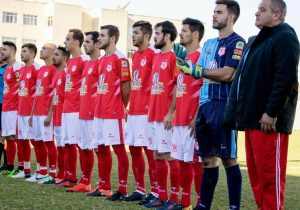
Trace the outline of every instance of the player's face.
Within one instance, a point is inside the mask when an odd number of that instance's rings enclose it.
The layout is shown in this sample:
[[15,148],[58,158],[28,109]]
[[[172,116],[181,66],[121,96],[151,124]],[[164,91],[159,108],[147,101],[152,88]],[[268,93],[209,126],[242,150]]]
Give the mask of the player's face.
[[92,39],[92,35],[88,35],[87,37],[86,35],[83,45],[84,49],[86,54],[89,55],[90,55],[96,50],[95,45]]
[[65,47],[67,51],[72,51],[76,46],[76,42],[73,38],[73,32],[70,32],[70,34],[69,32],[65,38],[65,42],[64,40]]
[[258,10],[255,14],[256,18],[255,24],[258,28],[262,28],[264,26],[272,26],[273,24],[273,19],[275,15],[276,14],[272,12],[271,7],[271,0],[262,0],[258,8]]
[[160,26],[161,27],[156,27],[155,30],[154,40],[155,44],[154,47],[157,49],[161,49],[166,45],[165,36],[162,31],[162,27]]
[[56,66],[60,66],[63,60],[63,54],[61,50],[57,49],[56,49],[54,53],[53,60],[53,64]]
[[184,46],[188,45],[188,44],[192,43],[193,39],[192,33],[190,29],[189,25],[185,24],[181,26],[183,27],[182,28],[180,34],[179,32],[180,40],[180,44]]
[[27,47],[23,47],[25,48],[22,48],[21,53],[21,59],[24,63],[25,62],[29,61],[31,57],[31,53],[29,49]]
[[213,18],[213,28],[219,30],[220,30],[226,27],[228,22],[228,13],[227,6],[224,4],[217,4],[214,11]]
[[5,45],[3,45],[1,51],[1,56],[0,56],[3,61],[7,61],[11,56],[11,52],[12,54],[11,49],[9,46]]
[[132,38],[133,46],[138,47],[142,45],[144,41],[144,36],[143,32],[142,32],[140,27],[133,27],[132,36]]
[[52,53],[48,46],[46,45],[44,45],[41,50],[40,53],[40,59],[44,60],[48,58],[51,54]]
[[104,50],[108,48],[110,44],[110,38],[108,34],[108,29],[102,29],[100,32],[98,39],[98,41],[100,45],[99,47]]

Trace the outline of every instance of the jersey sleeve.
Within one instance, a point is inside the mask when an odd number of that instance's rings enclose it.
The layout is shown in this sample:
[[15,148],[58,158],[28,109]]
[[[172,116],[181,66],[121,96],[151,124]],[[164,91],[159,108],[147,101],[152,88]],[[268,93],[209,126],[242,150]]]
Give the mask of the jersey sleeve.
[[238,65],[241,58],[242,57],[245,44],[245,42],[241,39],[236,39],[238,40],[234,41],[228,46],[226,56],[226,60],[224,66],[228,66],[230,67],[237,68]]
[[129,61],[127,59],[123,58],[120,59],[121,65],[121,80],[122,82],[126,81],[130,81],[130,70]]

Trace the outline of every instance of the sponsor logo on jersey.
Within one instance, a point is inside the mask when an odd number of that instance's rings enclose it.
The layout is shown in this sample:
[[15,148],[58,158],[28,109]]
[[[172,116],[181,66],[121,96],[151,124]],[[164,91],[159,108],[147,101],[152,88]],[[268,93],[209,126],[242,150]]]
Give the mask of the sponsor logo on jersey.
[[214,58],[214,60],[212,60],[209,66],[209,69],[216,69],[217,67],[217,62]]
[[184,75],[183,74],[179,74],[177,80],[176,96],[177,97],[182,97],[185,93],[186,95],[186,84],[184,84],[183,79],[184,79]]
[[236,44],[236,47],[234,48],[242,50],[244,49],[244,42],[240,41],[239,40]]
[[159,74],[157,71],[153,76],[153,81],[152,79],[153,84],[151,90],[151,94],[153,95],[162,94],[160,93],[164,92],[164,87],[162,82],[159,82]]
[[40,79],[39,79],[36,84],[36,95],[39,96],[43,94],[42,80]]
[[140,89],[142,86],[141,82],[141,78],[138,78],[139,74],[139,70],[137,68],[133,73],[133,79],[131,83],[131,90],[140,90]]
[[225,54],[226,48],[227,47],[220,47],[218,53],[219,56],[223,56]]
[[6,81],[4,81],[4,87],[3,94],[7,94],[9,91],[9,89]]
[[87,92],[86,77],[84,77],[81,82],[80,94],[81,96],[86,94]]
[[70,92],[72,90],[73,84],[70,80],[71,80],[71,78],[70,74],[67,74],[66,76],[65,91],[66,92]]
[[26,87],[25,89],[25,82],[23,79],[20,83],[20,87],[18,92],[19,96],[27,96],[28,95],[28,91]]
[[99,77],[98,84],[99,82],[97,89],[97,94],[106,94],[108,91],[109,93],[108,89],[108,85],[109,84],[105,83],[105,75],[103,74],[102,73]]

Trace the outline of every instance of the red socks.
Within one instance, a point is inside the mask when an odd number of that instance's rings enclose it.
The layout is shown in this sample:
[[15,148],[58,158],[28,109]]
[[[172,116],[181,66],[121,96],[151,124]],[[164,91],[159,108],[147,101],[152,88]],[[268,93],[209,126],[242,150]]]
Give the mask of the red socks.
[[182,161],[179,161],[180,169],[180,184],[182,188],[182,192],[181,203],[182,206],[187,207],[191,204],[191,190],[194,174],[192,166],[192,163],[186,163]]
[[136,184],[136,190],[140,192],[145,193],[145,178],[144,180],[145,172],[145,163],[142,151],[143,148],[141,147],[129,146],[130,154],[131,152],[132,162],[132,168]]
[[118,169],[119,187],[119,191],[122,195],[126,195],[127,193],[127,184],[129,165],[129,161],[124,144],[120,145],[114,145],[112,146],[115,153],[117,157],[118,161]]
[[156,162],[157,168],[156,166],[157,174],[157,180],[158,184],[159,198],[164,201],[167,201],[168,199],[168,164],[166,160],[156,160]]
[[108,190],[112,189],[111,188],[110,176],[112,168],[112,157],[111,153],[110,146],[99,145],[98,148],[97,154],[98,160],[98,172],[100,180],[99,183],[99,189]]
[[93,150],[81,150],[80,156],[81,155],[83,156],[81,157],[82,161],[81,164],[84,164],[81,167],[83,172],[82,179],[81,177],[80,183],[88,185],[90,184],[91,176],[94,163],[94,157]]
[[14,165],[14,161],[16,153],[17,148],[16,143],[16,141],[14,140],[7,140],[7,146],[6,150],[7,156],[7,164],[10,165]]
[[40,172],[38,172],[42,175],[47,175],[47,159],[48,151],[46,145],[43,141],[36,141],[35,144],[38,149],[39,153],[38,151],[39,156]]
[[18,162],[18,166],[22,168],[23,166],[24,168],[24,162],[23,151],[21,143],[22,140],[16,139],[18,140],[15,140],[17,144],[17,150]]
[[72,182],[77,182],[77,174],[76,170],[77,158],[77,145],[75,144],[68,144],[66,145],[65,146],[66,164],[65,166],[66,170],[66,179]]
[[29,174],[31,173],[30,166],[31,151],[30,144],[29,140],[20,140],[22,148],[21,148],[23,151],[24,168],[24,172],[25,174]]
[[65,163],[64,165],[65,161],[65,147],[57,147],[57,163],[58,169],[57,178],[59,179],[63,179],[65,176]]
[[144,147],[144,151],[147,157],[148,163],[148,172],[150,180],[151,189],[150,189],[152,194],[153,192],[156,195],[158,195],[158,188],[156,170],[156,160],[154,158],[154,152],[152,150],[148,150],[147,147]]
[[197,205],[200,204],[200,192],[202,179],[203,167],[201,162],[194,162],[192,165],[194,173],[194,180],[195,190],[197,194]]
[[169,161],[168,161],[170,168],[170,172],[171,188],[171,192],[169,200],[170,200],[175,203],[178,203],[178,198],[180,186],[179,166],[179,164],[178,160],[171,160]]
[[56,174],[57,157],[57,151],[56,146],[54,141],[49,141],[51,142],[45,142],[44,144],[46,145],[48,152],[49,171],[49,175],[54,178],[55,178]]

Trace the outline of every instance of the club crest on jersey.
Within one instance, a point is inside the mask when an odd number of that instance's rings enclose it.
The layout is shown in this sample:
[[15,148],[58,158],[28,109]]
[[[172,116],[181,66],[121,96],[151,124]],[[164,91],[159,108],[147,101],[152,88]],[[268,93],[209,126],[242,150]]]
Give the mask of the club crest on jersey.
[[48,72],[49,71],[45,72],[43,76],[46,77],[48,76]]
[[62,82],[62,80],[60,79],[57,80],[57,85],[60,85]]
[[93,69],[91,66],[88,71],[89,76],[92,72],[93,70]]
[[146,65],[147,61],[147,59],[145,58],[143,59],[141,59],[140,65],[144,67]]
[[108,64],[106,69],[109,73],[112,69],[112,65],[110,64]]
[[161,67],[164,71],[167,67],[168,65],[168,62],[163,62],[161,63]]
[[77,67],[75,64],[74,67],[73,65],[71,71],[74,72],[76,71]]
[[219,52],[218,50],[218,55],[221,56],[223,56],[225,54],[226,48],[227,47],[220,47]]
[[29,79],[31,78],[31,73],[27,73],[26,78]]
[[11,78],[11,74],[7,74],[7,79],[10,79]]

